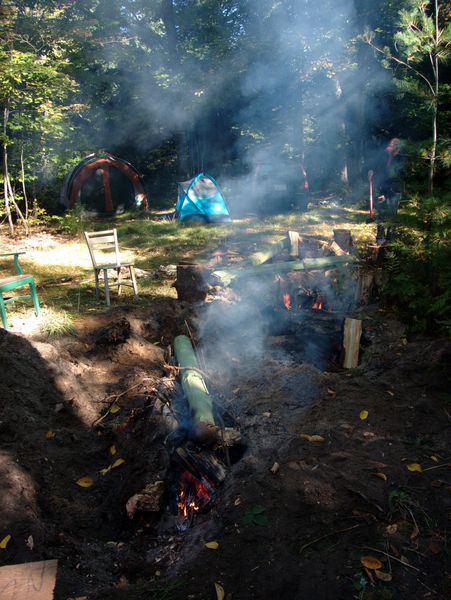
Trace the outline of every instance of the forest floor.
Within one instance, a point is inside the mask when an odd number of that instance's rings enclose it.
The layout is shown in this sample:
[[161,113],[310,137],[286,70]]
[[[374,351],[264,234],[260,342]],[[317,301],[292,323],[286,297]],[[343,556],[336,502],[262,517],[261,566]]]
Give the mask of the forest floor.
[[277,597],[303,600],[449,598],[451,594],[451,416],[449,363],[451,356],[450,340],[409,335],[391,312],[373,304],[355,308],[352,315],[362,320],[364,341],[359,367],[348,371],[332,364],[324,365],[280,346],[280,339],[263,338],[260,352],[244,341],[248,336],[243,324],[254,317],[246,315],[226,353],[207,369],[209,390],[224,415],[240,427],[244,451],[228,469],[215,506],[207,513],[196,515],[190,529],[181,532],[167,506],[168,487],[157,510],[127,516],[126,502],[147,485],[167,480],[170,462],[166,443],[174,425],[174,379],[166,360],[175,335],[191,331],[206,353],[215,333],[203,328],[209,318],[208,307],[192,306],[169,297],[135,305],[125,303],[78,317],[71,333],[54,339],[26,328],[26,321],[14,320],[13,334],[0,329],[0,475],[3,490],[0,509],[0,565],[58,559],[55,599],[130,600],[269,600]]

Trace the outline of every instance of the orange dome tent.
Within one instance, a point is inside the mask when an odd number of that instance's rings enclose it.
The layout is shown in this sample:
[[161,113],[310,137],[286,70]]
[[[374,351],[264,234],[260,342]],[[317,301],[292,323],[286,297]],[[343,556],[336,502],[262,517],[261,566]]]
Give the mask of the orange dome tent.
[[148,199],[138,172],[131,164],[110,154],[100,155],[91,154],[76,165],[68,172],[64,180],[60,197],[60,203],[67,208],[74,208],[78,203],[88,210],[102,214],[120,213],[127,209],[138,207],[148,209]]

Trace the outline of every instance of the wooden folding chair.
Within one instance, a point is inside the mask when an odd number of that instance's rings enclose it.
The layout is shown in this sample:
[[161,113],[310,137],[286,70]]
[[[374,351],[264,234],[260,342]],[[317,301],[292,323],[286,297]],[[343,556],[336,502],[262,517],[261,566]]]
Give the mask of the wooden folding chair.
[[[6,304],[19,300],[32,299],[37,317],[40,312],[40,307],[34,277],[31,275],[24,274],[19,261],[19,255],[26,253],[24,252],[14,252],[12,253],[1,253],[0,258],[13,256],[13,258],[16,275],[4,278],[0,278],[0,309],[1,317],[4,329],[8,330],[9,328],[6,311]],[[12,296],[8,293],[17,288],[25,286],[29,286],[30,292],[29,294],[14,295]],[[5,292],[8,295],[4,296]]]
[[[94,270],[96,291],[96,297],[99,298],[99,277],[101,270],[103,273],[103,278],[105,299],[107,306],[110,306],[110,287],[118,286],[118,295],[120,295],[122,285],[132,287],[135,300],[138,296],[134,264],[129,262],[125,263],[121,261],[118,244],[117,229],[108,230],[93,232],[84,232],[85,237],[90,254]],[[115,269],[117,276],[116,282],[111,283],[108,278],[108,270]],[[128,269],[129,273],[129,279],[123,279],[120,271],[124,268]]]

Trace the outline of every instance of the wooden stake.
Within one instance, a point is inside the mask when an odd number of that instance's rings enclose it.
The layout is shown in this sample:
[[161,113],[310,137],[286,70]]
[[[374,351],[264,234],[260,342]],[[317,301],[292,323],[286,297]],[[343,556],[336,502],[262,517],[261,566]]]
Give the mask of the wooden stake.
[[345,354],[343,365],[344,368],[355,368],[358,366],[360,338],[362,331],[362,321],[357,319],[346,318],[344,324],[344,339],[343,343]]
[[298,257],[299,255],[299,247],[300,237],[298,232],[292,231],[288,231],[287,233],[290,244],[290,256],[294,257]]

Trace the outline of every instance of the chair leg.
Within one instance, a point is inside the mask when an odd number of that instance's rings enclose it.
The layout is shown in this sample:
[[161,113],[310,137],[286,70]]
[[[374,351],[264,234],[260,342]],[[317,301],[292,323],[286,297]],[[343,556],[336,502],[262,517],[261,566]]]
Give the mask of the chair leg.
[[130,272],[130,277],[132,282],[132,286],[134,295],[134,299],[136,300],[138,299],[138,295],[136,279],[134,266],[130,266],[129,268]]
[[9,330],[8,320],[7,319],[5,303],[4,302],[3,297],[0,293],[0,311],[4,330]]
[[97,300],[99,297],[99,272],[96,268],[95,273],[95,293]]
[[117,275],[117,279],[118,295],[119,297],[121,294],[121,289],[122,287],[121,282],[122,278],[121,273],[121,267],[117,267],[119,268],[116,268]]
[[30,288],[36,316],[39,316],[40,312],[40,306],[35,283],[36,282],[32,281],[30,283]]
[[110,295],[109,291],[108,274],[108,269],[103,269],[104,278],[104,282],[105,298],[107,306],[110,306]]

